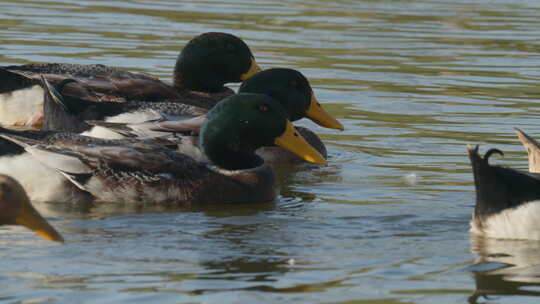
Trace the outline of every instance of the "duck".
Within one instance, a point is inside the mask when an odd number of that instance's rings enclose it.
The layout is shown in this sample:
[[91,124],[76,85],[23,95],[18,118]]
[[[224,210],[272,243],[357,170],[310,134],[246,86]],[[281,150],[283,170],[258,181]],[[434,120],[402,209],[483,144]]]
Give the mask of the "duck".
[[60,131],[32,130],[19,130],[0,127],[0,173],[12,175],[22,183],[32,201],[64,202],[81,203],[85,204],[93,201],[93,196],[89,193],[78,188],[55,170],[41,163],[24,149],[33,145],[52,145],[60,147],[73,145],[84,146],[122,146],[135,147],[172,149],[180,151],[200,161],[208,161],[195,143],[196,138],[191,136],[171,136],[167,138],[159,137],[144,139],[127,138],[119,139],[104,139],[85,136],[80,134]]
[[218,32],[211,32],[202,34],[189,41],[179,54],[174,70],[173,84],[170,85],[149,74],[130,72],[97,64],[90,65],[54,63],[16,65],[0,67],[0,121],[4,125],[14,125],[41,128],[42,120],[43,88],[40,84],[41,75],[55,85],[65,85],[64,94],[98,102],[104,101],[123,102],[130,100],[163,101],[168,100],[210,108],[218,101],[235,92],[225,87],[226,83],[241,82],[261,70],[247,44],[241,39],[231,34]]
[[273,200],[276,196],[273,170],[255,152],[259,147],[278,145],[300,156],[307,161],[322,165],[327,165],[326,161],[294,128],[282,106],[272,98],[263,94],[239,93],[221,101],[208,112],[199,136],[200,146],[210,163],[198,161],[186,154],[156,146],[67,145],[62,146],[42,144],[29,145],[26,150],[44,164],[58,171],[79,188],[92,194],[96,201],[134,203],[177,204],[230,203],[264,202]]
[[476,193],[476,201],[471,222],[471,233],[484,237],[504,239],[517,239],[540,240],[540,174],[522,171],[506,167],[489,164],[489,157],[495,154],[503,156],[503,152],[497,149],[489,149],[482,157],[479,153],[479,147],[468,146],[467,148],[472,167]]
[[17,180],[8,175],[0,174],[0,225],[21,225],[31,230],[40,236],[46,239],[58,242],[64,242],[64,240],[60,233],[48,223],[32,205],[24,189]]

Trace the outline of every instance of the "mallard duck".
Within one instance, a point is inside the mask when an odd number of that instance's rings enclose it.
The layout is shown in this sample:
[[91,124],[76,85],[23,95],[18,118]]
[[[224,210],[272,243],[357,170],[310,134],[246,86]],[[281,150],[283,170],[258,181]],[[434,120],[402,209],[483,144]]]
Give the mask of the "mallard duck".
[[65,241],[62,237],[39,213],[32,205],[23,187],[13,178],[7,175],[0,174],[0,225],[21,225],[26,227],[46,239],[61,242]]
[[35,145],[51,145],[59,147],[84,146],[90,147],[97,146],[123,146],[150,149],[170,149],[177,150],[195,159],[202,161],[207,160],[195,143],[196,138],[191,136],[168,136],[169,139],[161,137],[145,139],[134,139],[130,138],[118,139],[105,139],[90,137],[68,132],[36,130],[13,130],[0,127],[0,156],[0,173],[8,174],[17,178],[23,184],[31,200],[42,201],[90,202],[94,199],[92,195],[78,188],[53,169],[42,164],[34,157],[25,151],[25,148]]
[[294,69],[282,68],[273,68],[257,73],[252,77],[243,82],[239,89],[239,93],[258,93],[267,95],[278,101],[285,109],[288,116],[291,121],[295,121],[305,117],[324,127],[341,130],[344,130],[343,125],[323,108],[315,96],[308,80],[302,73]]
[[[57,64],[33,64],[17,66],[7,66],[0,68],[0,122],[5,125],[15,125],[36,126],[40,125],[43,91],[39,83],[39,77],[43,76],[54,85],[65,84],[64,94],[89,100],[121,102],[134,99],[152,101],[168,99],[209,108],[224,97],[234,94],[233,90],[223,87],[226,83],[243,81],[260,70],[248,46],[240,39],[230,34],[213,32],[201,34],[189,41],[178,57],[174,71],[174,82],[172,86],[165,83],[153,76],[143,73],[134,73],[99,65]],[[75,79],[78,81],[65,83],[67,79]]]
[[536,173],[523,172],[509,168],[488,164],[489,157],[494,154],[504,155],[499,149],[489,149],[482,158],[478,152],[478,146],[474,148],[468,146],[468,151],[472,166],[476,191],[476,202],[471,227],[471,232],[486,237],[510,239],[529,239],[540,240],[540,174]]
[[242,93],[224,99],[209,112],[200,133],[200,146],[212,164],[199,162],[184,154],[167,149],[156,147],[101,146],[75,145],[60,147],[53,145],[36,145],[25,148],[43,163],[56,169],[80,188],[91,193],[99,201],[174,203],[187,204],[204,203],[251,202],[272,200],[275,196],[273,171],[254,151],[263,146],[277,145],[285,148],[311,162],[325,165],[326,161],[320,154],[307,144],[303,138],[296,132],[283,109],[276,101],[266,95]]

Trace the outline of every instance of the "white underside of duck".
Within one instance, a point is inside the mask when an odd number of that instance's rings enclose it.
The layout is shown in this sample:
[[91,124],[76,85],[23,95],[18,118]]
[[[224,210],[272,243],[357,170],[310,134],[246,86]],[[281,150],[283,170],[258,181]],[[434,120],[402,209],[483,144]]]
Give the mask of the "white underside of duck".
[[65,179],[54,170],[43,165],[29,153],[24,153],[16,156],[8,156],[0,158],[0,173],[7,174],[18,180],[27,192],[31,201],[68,201],[72,195],[67,190],[64,183]]
[[492,238],[507,239],[519,239],[540,240],[540,200],[534,200],[536,201],[531,201],[514,208],[507,209],[495,215],[490,216],[480,224],[474,217],[470,224],[471,224],[470,232],[478,235]]
[[3,126],[36,126],[42,123],[42,117],[44,97],[44,91],[42,87],[37,85],[24,89],[18,90],[8,93],[0,94],[0,121]]

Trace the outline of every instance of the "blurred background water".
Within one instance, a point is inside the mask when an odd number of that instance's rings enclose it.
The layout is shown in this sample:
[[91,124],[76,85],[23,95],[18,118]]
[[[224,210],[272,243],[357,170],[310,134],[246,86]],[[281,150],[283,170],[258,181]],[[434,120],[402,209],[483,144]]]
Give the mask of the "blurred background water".
[[205,31],[222,31],[236,34],[248,43],[262,67],[292,67],[308,76],[319,100],[346,125],[345,132],[322,129],[309,122],[299,122],[319,133],[329,148],[330,166],[322,168],[306,164],[278,167],[282,195],[274,202],[260,204],[172,208],[107,204],[85,205],[42,203],[36,205],[68,239],[64,247],[39,239],[22,228],[0,228],[0,303],[269,303],[512,303],[538,303],[540,292],[540,243],[470,239],[468,222],[474,205],[473,179],[464,145],[480,143],[483,151],[493,146],[505,151],[505,158],[491,161],[523,169],[527,166],[526,155],[513,132],[515,126],[540,139],[538,82],[540,78],[540,2],[500,0],[456,1],[438,0],[244,1],[174,1],[170,0],[82,1],[0,1],[0,65],[36,62],[99,63],[153,74],[170,81],[176,56],[188,40]]

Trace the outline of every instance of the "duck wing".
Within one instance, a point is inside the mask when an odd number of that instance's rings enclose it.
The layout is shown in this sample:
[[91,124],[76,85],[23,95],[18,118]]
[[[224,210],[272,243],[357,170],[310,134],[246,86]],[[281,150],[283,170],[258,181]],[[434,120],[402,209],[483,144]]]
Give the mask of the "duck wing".
[[78,187],[89,192],[101,201],[132,203],[167,203],[184,204],[238,202],[270,200],[275,197],[273,172],[267,165],[248,170],[232,171],[219,170],[205,163],[199,162],[184,154],[157,147],[97,146],[73,146],[69,148],[46,145],[34,145],[25,149],[44,164],[57,170]]
[[102,121],[88,121],[86,122],[92,125],[102,127],[117,133],[125,137],[132,138],[151,138],[167,136],[172,134],[193,135],[198,135],[206,118],[206,115],[202,115],[197,117],[189,118],[190,117],[180,120],[167,120],[161,119],[148,121],[140,123],[121,123]]
[[67,84],[80,81],[73,79],[66,79],[56,87],[51,84],[48,80],[42,77],[42,82],[45,89],[44,112],[44,124],[43,129],[50,130],[58,130],[78,133],[89,130],[92,127],[84,121],[107,120],[116,122],[135,123],[143,122],[150,119],[162,119],[171,120],[186,119],[205,114],[208,110],[194,106],[175,102],[155,102],[132,100],[123,103],[113,102],[99,102],[71,96],[59,93]]
[[[73,146],[94,146],[98,145],[105,146],[116,146],[121,145],[137,147],[161,147],[175,150],[181,145],[193,142],[190,138],[168,136],[166,137],[158,137],[147,139],[133,139],[129,138],[121,139],[104,139],[86,136],[74,133],[57,131],[39,130],[14,130],[0,127],[0,155],[10,155],[22,153],[26,147],[37,145],[53,145],[59,147],[69,148]],[[12,144],[15,148],[11,148]]]
[[36,145],[26,148],[30,153],[46,165],[57,170],[78,187],[91,193],[99,200],[121,202],[136,202],[153,201],[162,202],[170,200],[177,200],[186,201],[190,196],[190,190],[202,179],[209,178],[212,174],[205,164],[197,162],[185,155],[164,149],[143,147],[109,146],[73,146],[69,149],[50,145]]
[[78,82],[67,85],[63,93],[67,95],[80,97],[88,100],[121,102],[134,99],[157,100],[177,98],[178,96],[176,90],[171,86],[161,81],[157,77],[144,73],[135,73],[112,68],[99,64],[86,65],[72,64],[47,63],[45,64],[31,64],[16,66],[5,66],[3,69],[19,74],[31,79],[38,79],[42,75],[55,86],[66,79],[77,79]]

